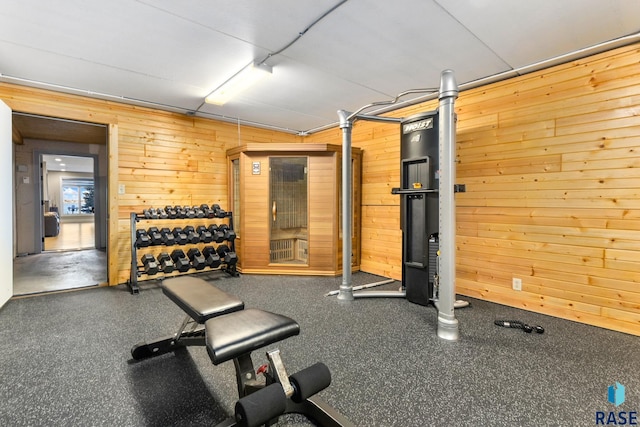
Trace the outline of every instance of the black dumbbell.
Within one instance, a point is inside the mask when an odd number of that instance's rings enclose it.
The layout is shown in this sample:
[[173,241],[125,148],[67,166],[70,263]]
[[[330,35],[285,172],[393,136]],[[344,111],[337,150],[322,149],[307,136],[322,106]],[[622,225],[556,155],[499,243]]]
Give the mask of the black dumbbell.
[[191,219],[196,217],[196,213],[194,209],[191,207],[187,206],[186,205],[184,209],[185,213],[185,218],[187,218]]
[[220,257],[217,253],[215,248],[210,245],[204,247],[202,253],[205,258],[205,264],[212,268],[217,268],[221,265],[221,261]]
[[196,227],[196,232],[198,235],[199,233],[200,241],[204,243],[209,243],[213,240],[213,236],[212,235],[209,231],[206,226],[202,225]]
[[147,230],[147,234],[149,237],[150,241],[150,245],[160,245],[163,243],[161,234],[157,227],[151,227]]
[[146,230],[136,230],[136,241],[135,243],[138,248],[145,247],[149,246],[151,244],[151,240],[147,234]]
[[188,238],[186,233],[184,233],[183,229],[180,227],[175,227],[172,231],[173,234],[175,239],[176,244],[180,245],[184,245],[188,242]]
[[214,216],[220,218],[225,218],[227,214],[218,204],[214,204],[212,205],[212,209],[214,212]]
[[167,217],[170,219],[175,219],[177,216],[177,211],[173,207],[168,205],[168,206],[165,207],[165,212],[167,213]]
[[176,269],[180,272],[185,272],[189,270],[191,266],[189,260],[185,254],[181,249],[174,249],[171,254],[171,258],[173,262]]
[[160,231],[161,236],[162,240],[162,243],[167,246],[171,246],[176,244],[174,235],[173,235],[172,231],[168,228],[162,228]]
[[143,212],[143,216],[147,219],[158,219],[158,214],[156,210],[157,209],[152,208],[150,209],[144,209]]
[[184,227],[183,231],[187,236],[187,242],[193,244],[199,243],[200,241],[200,236],[199,234],[195,232],[195,230],[193,226],[188,226]]
[[214,216],[214,211],[206,204],[201,204],[199,208],[203,211],[205,219],[206,218],[213,218]]
[[181,206],[177,205],[174,207],[176,214],[176,218],[186,218],[186,212]]
[[157,274],[159,270],[158,268],[158,264],[156,260],[152,254],[145,254],[141,257],[141,261],[143,265],[144,271],[147,275],[153,275]]
[[187,255],[190,261],[192,266],[197,270],[203,270],[206,266],[205,258],[202,254],[199,249],[195,248],[189,248]]
[[226,224],[222,224],[218,226],[218,230],[222,231],[224,236],[224,240],[231,241],[232,241],[236,238],[236,234],[234,230],[230,229],[230,227]]
[[159,264],[159,269],[165,273],[171,273],[175,269],[175,265],[172,260],[170,255],[166,252],[163,252],[159,254],[157,259]]
[[220,230],[216,224],[211,224],[208,229],[212,236],[212,241],[213,241],[217,243],[222,243],[224,240],[224,232]]
[[217,252],[223,262],[227,264],[228,265],[232,265],[237,263],[237,255],[235,252],[231,251],[229,247],[226,245],[219,245],[217,249]]
[[168,213],[162,208],[157,208],[156,211],[160,219],[167,219],[168,217]]
[[194,210],[196,219],[197,218],[204,218],[205,216],[204,210],[200,209],[202,208],[198,206],[193,206],[192,209]]

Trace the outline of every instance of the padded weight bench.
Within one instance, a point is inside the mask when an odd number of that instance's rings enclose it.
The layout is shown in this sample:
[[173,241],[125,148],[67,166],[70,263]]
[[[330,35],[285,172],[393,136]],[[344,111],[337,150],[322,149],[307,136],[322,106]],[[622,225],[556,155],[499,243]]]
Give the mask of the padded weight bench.
[[[278,349],[267,352],[268,363],[255,372],[250,352],[299,334],[300,330],[299,324],[289,317],[257,309],[243,310],[245,304],[235,297],[216,288],[202,279],[190,277],[167,279],[162,286],[163,293],[186,312],[187,317],[175,335],[148,343],[140,343],[132,348],[133,359],[137,360],[166,353],[187,345],[205,345],[214,366],[230,360],[234,361],[239,398],[235,408],[235,417],[220,423],[217,427],[272,425],[280,415],[287,413],[301,413],[312,419],[321,426],[332,427],[350,427],[354,425],[314,394],[329,386],[331,379],[330,371],[324,364],[318,363],[288,377]],[[264,373],[264,381],[257,379],[257,373]]]
[[167,353],[186,346],[205,346],[204,331],[204,323],[211,318],[244,309],[244,303],[240,299],[221,290],[200,278],[190,277],[178,277],[165,280],[161,286],[163,293],[186,313],[186,317],[174,335],[157,339],[149,343],[143,342],[137,344],[132,348],[131,353],[134,360],[138,360]]

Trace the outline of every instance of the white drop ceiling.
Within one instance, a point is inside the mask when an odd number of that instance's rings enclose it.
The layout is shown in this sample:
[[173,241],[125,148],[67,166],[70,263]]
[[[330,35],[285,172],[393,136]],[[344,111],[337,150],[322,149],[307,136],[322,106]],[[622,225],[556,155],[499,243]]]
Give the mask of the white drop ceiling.
[[[347,0],[194,0],[186,1],[164,0],[11,0],[0,9],[0,80],[193,114],[280,129],[296,133],[311,131],[337,122],[336,109],[354,110],[370,102],[387,100],[408,89],[438,86],[441,70],[453,69],[460,86],[595,46],[600,48],[637,41],[640,30],[640,1],[632,0]],[[273,76],[223,106],[203,104],[205,96],[249,62],[267,58],[266,63],[273,67]],[[310,25],[333,7],[335,8],[305,32]],[[281,52],[276,53],[299,36],[297,41]]]

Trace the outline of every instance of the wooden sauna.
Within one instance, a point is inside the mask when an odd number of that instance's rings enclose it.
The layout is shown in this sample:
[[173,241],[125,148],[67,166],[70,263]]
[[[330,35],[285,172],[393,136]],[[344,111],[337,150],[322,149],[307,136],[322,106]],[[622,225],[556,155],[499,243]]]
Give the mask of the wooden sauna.
[[[229,199],[234,218],[234,224],[237,234],[236,245],[239,261],[238,269],[244,273],[265,274],[335,275],[342,273],[341,180],[342,154],[340,145],[320,144],[255,143],[243,145],[226,151],[229,164]],[[358,270],[360,262],[361,149],[352,148],[353,187],[351,196],[353,200],[352,249],[352,270]]]

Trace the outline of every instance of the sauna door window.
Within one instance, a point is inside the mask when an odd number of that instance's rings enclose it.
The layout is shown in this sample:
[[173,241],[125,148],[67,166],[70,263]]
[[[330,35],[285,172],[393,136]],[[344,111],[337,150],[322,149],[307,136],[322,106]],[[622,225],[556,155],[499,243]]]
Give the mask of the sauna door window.
[[308,157],[270,157],[270,215],[271,221],[270,244],[270,263],[308,265]]

